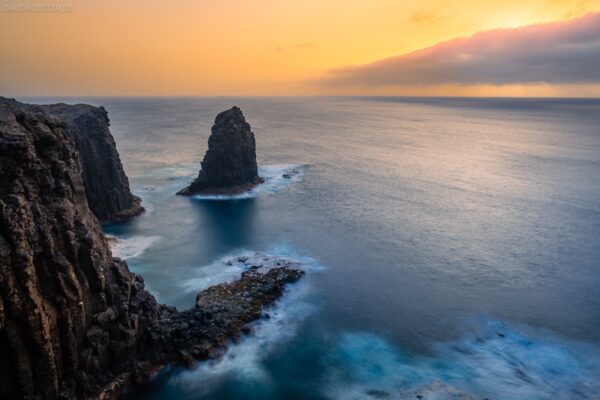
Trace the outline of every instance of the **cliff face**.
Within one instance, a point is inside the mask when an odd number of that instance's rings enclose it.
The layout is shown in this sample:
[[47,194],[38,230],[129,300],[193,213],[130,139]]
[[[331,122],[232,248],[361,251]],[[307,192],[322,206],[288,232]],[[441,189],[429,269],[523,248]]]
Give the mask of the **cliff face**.
[[124,263],[112,257],[101,229],[89,208],[77,150],[72,141],[69,123],[46,114],[31,111],[24,107],[2,103],[0,109],[0,352],[0,398],[56,399],[60,396],[75,398],[98,391],[119,373],[133,367],[141,335],[152,320],[156,319],[162,308],[144,288],[142,279],[130,273]]
[[297,280],[303,272],[281,260],[272,261],[274,268],[263,274],[255,270],[243,276],[237,283],[210,288],[207,295],[199,295],[199,305],[183,313],[157,303],[152,295],[145,291],[143,279],[129,272],[126,264],[112,256],[97,219],[89,208],[81,160],[72,136],[70,120],[13,102],[0,102],[0,399],[57,399],[110,398],[129,382],[146,379],[149,373],[169,363],[179,363],[216,356],[230,338],[240,335],[246,323],[259,317],[262,309],[280,296],[286,284]]
[[89,206],[101,223],[122,220],[138,215],[144,210],[138,197],[131,193],[128,179],[123,169],[114,139],[109,129],[109,120],[106,110],[102,107],[95,107],[83,104],[73,105],[62,104],[42,105],[33,105],[20,103],[10,99],[0,98],[0,103],[6,104],[10,107],[26,110],[34,114],[42,114],[53,116],[62,122],[64,131],[72,140],[78,153],[82,169],[84,185]]
[[217,115],[208,142],[208,149],[201,164],[202,166],[198,176],[188,187],[181,190],[178,194],[188,195],[200,193],[234,193],[248,189],[264,181],[258,175],[256,159],[256,150],[254,134],[239,108],[234,107]]

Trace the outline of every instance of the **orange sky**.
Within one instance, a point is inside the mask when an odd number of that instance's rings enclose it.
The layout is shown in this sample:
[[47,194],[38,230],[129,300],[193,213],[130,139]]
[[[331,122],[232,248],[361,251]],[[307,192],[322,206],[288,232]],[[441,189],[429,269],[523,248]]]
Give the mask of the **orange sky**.
[[[460,85],[362,88],[329,87],[318,84],[318,79],[332,69],[361,64],[423,48],[456,37],[470,35],[482,30],[569,19],[600,10],[600,0],[453,0],[392,1],[388,0],[254,0],[217,0],[75,1],[66,0],[58,3],[72,5],[69,13],[17,13],[0,10],[0,94],[11,96],[42,95],[282,95],[349,94],[533,96],[541,95],[600,96],[600,85],[546,85],[464,86]],[[3,0],[4,4],[35,4],[25,0]]]

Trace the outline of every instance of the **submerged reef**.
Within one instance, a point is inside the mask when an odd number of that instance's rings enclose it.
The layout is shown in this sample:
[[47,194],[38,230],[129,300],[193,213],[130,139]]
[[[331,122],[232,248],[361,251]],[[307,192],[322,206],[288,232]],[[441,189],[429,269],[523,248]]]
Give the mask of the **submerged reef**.
[[[244,332],[246,324],[259,317],[263,308],[273,303],[283,292],[286,285],[299,279],[304,272],[296,265],[281,259],[275,267],[265,271],[254,268],[244,273],[238,281],[207,289],[199,294],[196,306],[184,311],[160,304],[145,288],[142,277],[130,272],[125,261],[113,257],[99,222],[136,214],[122,211],[133,208],[139,211],[139,201],[127,196],[117,199],[110,182],[121,184],[131,194],[111,136],[105,110],[89,106],[32,106],[3,98],[0,102],[0,355],[0,399],[67,399],[113,398],[130,383],[143,381],[165,365],[218,356],[228,341]],[[105,186],[96,185],[95,179],[101,179]],[[105,209],[103,201],[114,202]],[[105,144],[113,149],[104,154]]]
[[258,174],[256,158],[256,148],[254,135],[241,110],[237,106],[218,114],[211,129],[211,134],[208,141],[208,149],[201,164],[201,169],[196,179],[187,187],[177,193],[181,195],[206,194],[234,194],[248,190],[264,181]]

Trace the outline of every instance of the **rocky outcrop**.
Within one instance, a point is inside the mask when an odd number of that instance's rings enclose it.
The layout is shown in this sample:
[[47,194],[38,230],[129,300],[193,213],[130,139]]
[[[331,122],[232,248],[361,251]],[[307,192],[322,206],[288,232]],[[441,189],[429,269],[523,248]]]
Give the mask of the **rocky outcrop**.
[[57,114],[0,101],[0,399],[60,399],[111,398],[128,383],[146,379],[151,372],[166,364],[216,356],[229,338],[239,335],[246,323],[260,315],[260,310],[273,302],[282,292],[285,284],[298,279],[302,273],[293,265],[282,263],[276,268],[263,272],[253,270],[224,290],[212,288],[201,299],[199,306],[182,312],[160,304],[145,290],[142,278],[130,272],[124,262],[113,257],[97,219],[90,209],[79,152],[72,136],[69,118],[59,118]]
[[101,223],[119,221],[138,215],[144,211],[140,198],[131,193],[128,179],[124,171],[116,146],[114,139],[109,129],[109,120],[106,110],[102,107],[95,107],[83,104],[71,105],[63,104],[41,105],[34,105],[21,103],[14,100],[0,97],[0,103],[15,109],[26,110],[31,113],[52,116],[60,120],[63,125],[64,133],[71,138],[79,155],[86,195],[89,206]]
[[255,138],[250,126],[246,121],[241,110],[236,106],[217,115],[208,142],[208,149],[201,164],[201,169],[197,178],[187,187],[177,193],[183,195],[202,194],[233,194],[250,189],[263,181],[259,176],[257,168]]
[[80,398],[101,390],[117,372],[134,367],[140,337],[161,312],[162,308],[144,288],[143,280],[130,273],[124,263],[112,257],[99,224],[89,208],[78,153],[69,132],[70,126],[63,120],[37,110],[1,103],[0,108],[0,294],[0,399],[34,399]]
[[148,361],[150,366],[160,363],[182,363],[190,366],[192,361],[218,357],[226,348],[227,342],[231,339],[239,337],[242,333],[249,333],[248,323],[259,318],[265,307],[271,304],[281,296],[287,284],[297,281],[305,273],[288,261],[280,260],[278,267],[261,271],[256,265],[242,274],[241,278],[234,282],[217,285],[200,292],[197,296],[195,307],[184,311],[166,314],[166,319],[157,321],[149,332],[153,358]]

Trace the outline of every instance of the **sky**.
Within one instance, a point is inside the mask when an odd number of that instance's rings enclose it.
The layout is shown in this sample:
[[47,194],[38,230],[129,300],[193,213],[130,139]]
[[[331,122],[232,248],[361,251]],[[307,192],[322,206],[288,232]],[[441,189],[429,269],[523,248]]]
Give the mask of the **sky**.
[[[422,0],[418,1],[396,0],[148,0],[142,1],[92,0],[1,0],[0,19],[0,94],[7,96],[229,96],[280,95],[544,96],[599,97],[600,89],[600,0]],[[39,4],[55,6],[53,10],[41,8]]]

